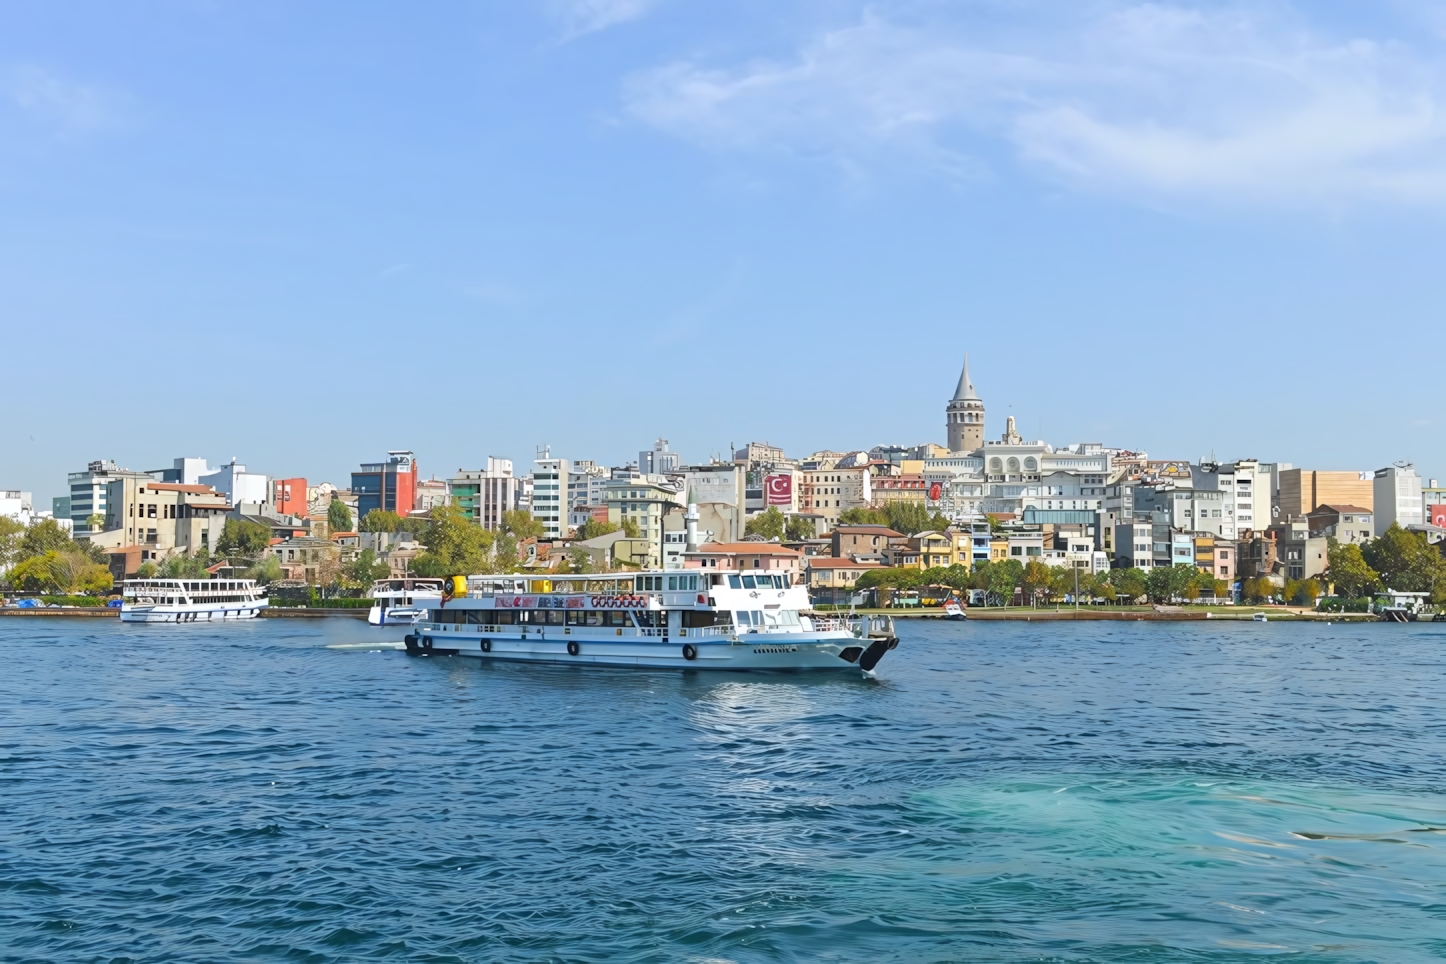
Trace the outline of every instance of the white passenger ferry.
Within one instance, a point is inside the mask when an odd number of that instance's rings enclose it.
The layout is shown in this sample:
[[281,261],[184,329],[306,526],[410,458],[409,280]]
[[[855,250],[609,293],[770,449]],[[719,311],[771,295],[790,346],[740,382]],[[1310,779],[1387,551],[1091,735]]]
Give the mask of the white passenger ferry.
[[198,579],[132,579],[124,582],[120,620],[130,622],[168,622],[172,623],[254,618],[268,605],[269,601],[264,589],[251,580]]
[[806,589],[782,573],[759,571],[719,572],[691,570],[629,574],[558,575],[543,579],[508,576],[450,577],[443,598],[404,639],[412,654],[457,655],[493,660],[633,667],[751,670],[873,670],[883,655],[897,645],[891,618],[829,616],[812,613]]
[[369,596],[375,601],[368,614],[368,622],[372,625],[412,625],[425,615],[429,607],[436,607],[442,599],[443,579],[409,578],[405,579],[385,579],[375,582]]

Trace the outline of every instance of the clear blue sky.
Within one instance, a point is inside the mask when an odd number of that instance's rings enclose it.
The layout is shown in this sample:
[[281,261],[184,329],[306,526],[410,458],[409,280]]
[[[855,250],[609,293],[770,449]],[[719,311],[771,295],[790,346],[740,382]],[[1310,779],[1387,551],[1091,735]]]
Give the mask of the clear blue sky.
[[178,456],[238,457],[256,471],[344,483],[351,468],[392,448],[415,449],[425,475],[480,465],[490,453],[528,462],[536,446],[619,465],[661,434],[693,461],[755,438],[798,452],[944,439],[942,410],[967,350],[994,437],[1012,413],[1026,436],[1143,448],[1158,457],[1256,457],[1312,467],[1366,469],[1409,458],[1427,475],[1446,475],[1440,372],[1446,199],[1446,7],[1407,0],[1207,3],[771,0],[502,0],[482,3],[12,2],[0,6],[0,322],[6,351],[0,485],[59,495],[66,473],[97,457],[149,469]]

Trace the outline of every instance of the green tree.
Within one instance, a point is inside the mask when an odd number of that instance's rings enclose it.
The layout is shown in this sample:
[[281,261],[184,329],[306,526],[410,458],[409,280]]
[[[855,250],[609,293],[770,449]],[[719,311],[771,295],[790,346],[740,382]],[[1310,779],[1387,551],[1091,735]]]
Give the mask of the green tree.
[[105,515],[98,513],[93,513],[86,518],[86,526],[90,531],[95,532],[102,530],[105,523]]
[[52,518],[35,520],[27,527],[18,547],[17,558],[22,559],[40,555],[50,551],[73,551],[77,545],[69,533]]
[[258,558],[252,566],[245,570],[245,578],[254,580],[259,584],[268,585],[282,578],[283,572],[280,562],[275,555],[269,553]]
[[923,502],[905,501],[892,501],[887,503],[883,511],[888,527],[906,535],[913,535],[931,528],[931,516]]
[[158,568],[154,562],[150,560],[146,560],[139,565],[136,572],[136,578],[149,579],[155,577]]
[[9,516],[0,516],[0,572],[17,559],[25,528],[19,521]]
[[344,567],[344,578],[354,586],[369,587],[376,581],[385,578],[390,575],[391,568],[387,563],[379,561],[374,550],[367,548],[362,550],[353,560]]
[[253,556],[266,551],[269,547],[272,536],[271,529],[266,525],[241,519],[227,519],[223,525],[222,533],[217,542],[218,551],[226,554],[237,553],[247,556]]
[[870,508],[858,507],[845,510],[840,514],[838,521],[840,525],[888,525],[888,521],[884,513]]
[[333,533],[347,532],[352,531],[353,518],[351,511],[346,504],[339,499],[334,498],[328,507],[327,518],[329,530]]
[[597,572],[598,568],[591,553],[582,547],[573,547],[568,554],[568,569],[575,574],[588,574]]
[[[418,534],[428,549],[413,560],[411,571],[416,575],[426,577],[475,574],[493,571],[493,560],[489,551],[495,542],[493,534],[481,528],[461,507],[454,505],[433,506],[430,520],[423,533]],[[500,571],[510,571],[515,564],[515,541],[513,563]],[[516,540],[512,532],[507,532],[508,536]]]
[[624,518],[621,523],[625,537],[632,539],[640,538],[640,530],[636,520],[629,518]]
[[1167,567],[1157,567],[1150,570],[1146,577],[1146,593],[1152,602],[1161,603],[1168,603],[1185,596],[1187,589],[1195,587],[1199,571],[1196,567],[1185,563],[1180,563]]
[[163,560],[158,573],[161,578],[205,579],[212,577],[206,568],[212,563],[204,549],[198,549],[191,555],[176,554]]
[[1024,582],[1024,566],[1016,559],[1009,558],[989,565],[987,592],[994,597],[996,605],[1008,605],[1012,602],[1014,591]]
[[46,593],[98,593],[110,590],[113,585],[113,578],[108,568],[92,561],[81,553],[50,549],[22,560],[10,569],[6,576],[11,585],[20,591]]
[[580,541],[584,541],[619,531],[621,525],[589,518],[576,530],[575,538]]
[[504,532],[512,534],[520,541],[530,538],[541,538],[545,532],[545,528],[541,522],[535,519],[529,510],[518,509],[504,512],[500,529]]
[[1424,534],[1412,533],[1393,522],[1385,533],[1365,544],[1362,551],[1366,563],[1378,573],[1386,587],[1400,592],[1434,592],[1441,586],[1446,585],[1446,563],[1437,549],[1429,544]]
[[1139,567],[1113,568],[1108,575],[1108,581],[1117,595],[1137,599],[1148,593],[1147,574]]
[[378,509],[372,509],[362,519],[360,523],[360,532],[379,532],[392,533],[403,531],[404,523],[401,517],[396,513],[388,510]]
[[781,539],[784,533],[785,523],[783,516],[776,507],[770,506],[767,510],[756,515],[745,523],[745,535],[761,537],[770,541]]
[[791,542],[799,542],[817,538],[816,526],[813,520],[797,515],[788,517],[784,538]]
[[1242,595],[1250,602],[1258,604],[1268,602],[1274,595],[1277,588],[1267,577],[1262,576],[1244,580],[1242,584]]
[[1047,594],[1052,587],[1053,577],[1053,568],[1038,559],[1032,559],[1024,566],[1022,583],[1027,604],[1037,600],[1039,595]]
[[1380,576],[1367,562],[1359,545],[1349,543],[1343,544],[1332,538],[1329,543],[1327,577],[1335,586],[1337,594],[1349,598],[1357,598],[1370,595],[1379,589],[1381,584]]

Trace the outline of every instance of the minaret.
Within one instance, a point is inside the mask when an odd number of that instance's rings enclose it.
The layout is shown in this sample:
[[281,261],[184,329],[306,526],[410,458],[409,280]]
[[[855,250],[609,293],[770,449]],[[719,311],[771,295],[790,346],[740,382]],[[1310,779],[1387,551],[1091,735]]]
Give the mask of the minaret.
[[973,452],[983,447],[985,407],[975,392],[968,371],[968,357],[966,353],[963,368],[955,393],[946,410],[947,440],[950,452]]

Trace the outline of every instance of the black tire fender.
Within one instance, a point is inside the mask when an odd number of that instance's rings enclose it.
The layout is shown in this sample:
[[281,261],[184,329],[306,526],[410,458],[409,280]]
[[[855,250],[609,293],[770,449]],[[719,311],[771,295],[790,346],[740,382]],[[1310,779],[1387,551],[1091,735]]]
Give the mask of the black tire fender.
[[566,647],[568,654],[572,656],[576,656],[579,654],[580,650],[579,644],[575,641],[569,641]]
[[697,652],[696,647],[691,644],[684,644],[682,648],[682,654],[685,660],[692,661],[697,658]]
[[492,648],[491,640],[483,639],[480,643],[481,652],[490,653]]
[[423,637],[421,642],[423,650],[431,650],[433,647],[433,641],[431,637]]

